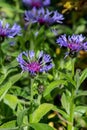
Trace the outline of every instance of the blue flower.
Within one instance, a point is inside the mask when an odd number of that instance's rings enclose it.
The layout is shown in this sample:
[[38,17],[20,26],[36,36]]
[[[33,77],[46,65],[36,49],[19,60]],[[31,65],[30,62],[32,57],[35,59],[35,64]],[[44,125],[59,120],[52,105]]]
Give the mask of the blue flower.
[[28,7],[32,7],[41,8],[41,7],[50,5],[50,0],[23,0],[23,3]]
[[84,42],[83,46],[83,50],[86,51],[87,51],[87,42]]
[[15,23],[12,27],[13,28],[9,28],[9,30],[7,32],[7,37],[12,38],[18,35],[20,36],[21,34],[21,27]]
[[87,42],[84,42],[85,38],[85,36],[84,38],[82,34],[78,35],[72,34],[74,35],[66,37],[65,33],[64,35],[62,35],[57,39],[57,43],[61,46],[59,47],[64,47],[68,49],[68,53],[66,54],[70,55],[68,54],[73,54],[77,53],[81,50],[87,50]]
[[61,46],[59,47],[67,47],[68,46],[68,42],[66,36],[66,34],[62,35],[57,39],[57,43]]
[[24,18],[27,23],[27,24],[32,23],[38,23],[42,25],[51,25],[55,23],[62,23],[63,18],[64,19],[62,14],[61,14],[56,11],[49,11],[47,8],[46,10],[43,8],[38,9],[34,8],[31,9],[33,10],[25,11],[25,16],[24,14],[25,17]]
[[20,31],[21,33],[21,27],[19,25],[15,24],[11,27],[13,28],[8,27],[10,26],[7,22],[5,25],[3,20],[0,20],[0,38],[4,38],[3,39],[6,37],[7,38],[12,38],[16,36],[17,35],[21,35]]
[[23,52],[18,55],[17,60],[19,64],[22,69],[23,72],[26,71],[30,73],[30,75],[35,75],[40,72],[46,72],[50,70],[53,66],[51,57],[49,56],[51,55],[45,54],[44,55],[43,51],[40,51],[38,55],[35,55],[35,52],[32,50],[24,52]]
[[72,51],[76,51],[77,52],[81,50],[82,48],[83,50],[83,45],[85,37],[82,36],[82,34],[78,35],[74,35],[74,33],[72,36],[68,36],[68,39],[65,34],[63,35],[62,35],[57,39],[57,43],[62,47],[66,47],[70,49]]

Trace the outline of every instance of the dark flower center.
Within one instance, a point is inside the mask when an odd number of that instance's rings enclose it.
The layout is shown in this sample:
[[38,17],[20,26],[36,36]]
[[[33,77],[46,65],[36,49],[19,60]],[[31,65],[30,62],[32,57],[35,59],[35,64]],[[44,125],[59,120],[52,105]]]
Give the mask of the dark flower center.
[[0,30],[0,35],[1,37],[5,37],[6,35],[6,30],[2,28]]
[[42,18],[39,18],[38,21],[40,24],[44,24],[45,22],[46,21]]
[[68,43],[68,48],[69,48],[74,51],[78,51],[80,49],[80,45],[78,44],[70,43],[69,45]]
[[36,62],[32,62],[27,65],[27,66],[29,70],[29,71],[34,72],[39,72],[40,68],[40,63]]
[[42,6],[42,3],[40,2],[32,2],[32,7],[37,7],[38,8]]

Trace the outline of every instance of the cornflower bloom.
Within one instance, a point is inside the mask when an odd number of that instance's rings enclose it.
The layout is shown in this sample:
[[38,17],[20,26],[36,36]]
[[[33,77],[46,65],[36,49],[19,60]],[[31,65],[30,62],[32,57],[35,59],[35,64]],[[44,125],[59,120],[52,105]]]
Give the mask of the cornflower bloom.
[[[87,48],[87,44],[86,45],[87,42],[84,42],[85,37],[82,36],[82,34],[78,35],[74,35],[74,34],[71,36],[66,37],[65,33],[64,35],[62,35],[57,39],[57,43],[61,46],[59,47],[63,47],[68,48],[68,53],[66,54],[75,54],[79,52],[81,50],[87,50],[85,48]],[[85,46],[86,46],[86,47],[85,47]]]
[[43,51],[40,51],[38,55],[36,56],[34,51],[32,50],[24,52],[23,52],[18,55],[17,60],[19,64],[22,69],[23,72],[26,71],[30,73],[30,75],[35,75],[40,72],[46,72],[50,70],[53,66],[51,57],[49,56],[51,55],[45,54],[44,55]]
[[41,8],[41,7],[50,5],[50,0],[23,0],[23,3],[28,7],[32,7]]
[[46,10],[43,8],[38,9],[34,8],[33,9],[29,11],[25,11],[25,13],[24,18],[27,23],[27,24],[32,23],[38,23],[42,25],[48,25],[46,26],[54,24],[55,23],[62,23],[63,18],[64,19],[62,14],[61,14],[56,11],[49,11],[47,8]]
[[5,36],[7,38],[13,38],[17,35],[21,35],[20,30],[21,32],[21,27],[15,23],[10,29],[9,25],[10,26],[7,22],[5,25],[3,20],[0,20],[0,40],[4,40]]

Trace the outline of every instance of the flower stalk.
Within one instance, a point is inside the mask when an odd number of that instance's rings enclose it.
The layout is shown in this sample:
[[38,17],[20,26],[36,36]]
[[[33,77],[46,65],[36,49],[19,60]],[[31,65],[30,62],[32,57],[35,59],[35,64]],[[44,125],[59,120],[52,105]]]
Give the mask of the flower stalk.
[[70,109],[69,122],[72,124],[68,124],[68,130],[74,130],[73,124],[74,120],[74,106],[75,108],[74,101],[74,91],[72,90],[71,100],[70,105]]
[[35,79],[31,78],[31,82],[30,89],[30,104],[32,107],[33,103],[33,88],[34,80]]

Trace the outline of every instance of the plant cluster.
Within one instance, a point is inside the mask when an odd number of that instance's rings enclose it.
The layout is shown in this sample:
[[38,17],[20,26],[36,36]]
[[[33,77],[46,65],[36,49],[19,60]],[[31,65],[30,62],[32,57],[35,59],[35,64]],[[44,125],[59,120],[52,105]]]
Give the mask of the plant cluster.
[[[70,9],[72,13],[73,4],[77,5],[71,1],[65,2],[63,7],[67,7],[64,10],[63,8],[62,13],[59,13],[57,6],[64,2],[61,0],[57,4],[50,0],[20,0],[22,1],[13,0],[11,1],[1,0],[0,4],[1,8],[0,13],[1,13],[0,22],[0,129],[3,130],[61,130],[82,130],[87,129],[87,103],[86,99],[87,94],[86,85],[85,86],[87,75],[87,66],[85,66],[79,62],[84,62],[84,57],[86,56],[81,57],[81,53],[87,55],[87,40],[84,32],[86,32],[85,28],[81,30],[80,27],[86,26],[87,20],[83,19],[83,20],[80,26],[78,22],[78,26],[73,22],[73,26],[71,30],[71,25],[67,25],[65,12],[69,11]],[[75,20],[72,14],[72,20],[71,22]],[[69,8],[66,6],[69,5]],[[75,15],[75,11],[73,14]],[[61,8],[58,9],[61,10]]]

